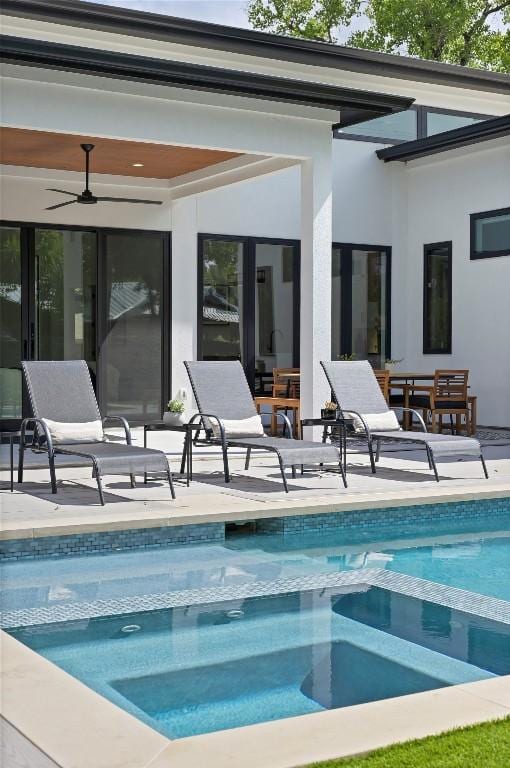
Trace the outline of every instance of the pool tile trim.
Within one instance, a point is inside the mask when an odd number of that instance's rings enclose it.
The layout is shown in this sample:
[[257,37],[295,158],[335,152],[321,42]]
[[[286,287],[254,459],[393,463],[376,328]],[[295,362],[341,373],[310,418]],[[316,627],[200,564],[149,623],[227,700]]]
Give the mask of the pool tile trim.
[[95,618],[124,615],[182,607],[233,601],[257,597],[270,596],[346,586],[376,586],[407,596],[429,601],[445,607],[510,625],[510,602],[403,574],[373,568],[346,572],[313,575],[231,586],[184,590],[160,594],[137,596],[113,600],[101,600],[50,607],[6,612],[2,615],[0,626],[5,629],[37,626],[54,623],[64,624],[70,622]]

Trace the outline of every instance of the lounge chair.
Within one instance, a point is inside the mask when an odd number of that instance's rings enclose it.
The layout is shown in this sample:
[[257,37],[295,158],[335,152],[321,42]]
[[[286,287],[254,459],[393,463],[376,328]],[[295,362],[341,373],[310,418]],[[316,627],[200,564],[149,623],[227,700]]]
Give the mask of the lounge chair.
[[[57,493],[55,469],[55,455],[62,454],[89,460],[92,464],[101,503],[105,505],[101,480],[103,475],[119,474],[131,476],[131,486],[135,488],[135,474],[162,473],[168,480],[173,500],[175,495],[171,474],[166,456],[163,452],[132,445],[130,429],[127,420],[120,416],[101,417],[86,362],[82,360],[65,361],[39,361],[21,362],[34,416],[23,419],[21,427],[18,473],[18,482],[22,484],[26,429],[33,425],[34,435],[32,450],[47,453],[49,465],[52,493]],[[106,441],[103,431],[104,424],[113,421],[119,422],[124,429],[126,444]]]
[[[251,449],[270,451],[277,455],[285,491],[289,491],[285,475],[285,468],[291,467],[293,478],[296,473],[296,467],[311,464],[336,464],[345,488],[347,484],[339,450],[335,445],[277,437],[269,437],[264,434],[261,419],[255,408],[254,401],[240,361],[186,361],[185,364],[198,407],[198,412],[191,421],[201,420],[205,430],[207,443],[222,446],[225,483],[231,481],[227,453],[229,447],[239,447],[247,449],[245,469],[249,468]],[[277,417],[282,418],[288,435],[292,435],[290,422],[284,414],[278,412]]]
[[435,479],[439,481],[436,463],[436,458],[462,455],[475,456],[480,459],[486,479],[489,477],[479,441],[471,437],[453,436],[427,432],[426,426],[420,414],[412,409],[403,408],[417,416],[424,433],[402,430],[394,412],[388,407],[370,363],[366,361],[342,361],[328,362],[322,361],[321,363],[334,396],[341,410],[345,415],[353,414],[355,431],[366,438],[370,457],[372,472],[376,471],[375,463],[379,458],[381,441],[393,440],[422,444],[426,450],[429,466],[434,472]]

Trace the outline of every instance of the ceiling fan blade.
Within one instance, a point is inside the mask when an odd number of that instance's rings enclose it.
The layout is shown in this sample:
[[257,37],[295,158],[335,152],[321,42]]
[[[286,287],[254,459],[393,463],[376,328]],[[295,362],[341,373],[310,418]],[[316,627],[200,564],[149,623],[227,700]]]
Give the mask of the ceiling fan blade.
[[51,188],[46,188],[46,191],[50,191],[65,194],[70,195],[74,197],[76,197],[76,193],[71,193],[71,192],[59,189]]
[[127,203],[161,205],[163,201],[159,201],[144,199],[135,199],[115,197],[97,197],[97,201],[119,202],[123,202]]
[[53,210],[72,204],[74,204],[78,201],[74,200],[70,200],[72,201],[67,201],[62,203],[51,206],[46,208],[46,210]]

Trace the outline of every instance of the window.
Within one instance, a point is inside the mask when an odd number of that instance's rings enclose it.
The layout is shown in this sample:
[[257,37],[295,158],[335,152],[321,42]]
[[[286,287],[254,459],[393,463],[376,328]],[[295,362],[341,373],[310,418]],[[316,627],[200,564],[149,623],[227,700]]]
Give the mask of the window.
[[443,109],[414,104],[410,109],[365,121],[345,128],[337,129],[334,133],[335,138],[351,139],[381,143],[397,144],[423,138],[444,132],[463,127],[489,119],[494,116]]
[[397,113],[376,118],[344,128],[338,130],[337,137],[354,138],[365,138],[369,140],[375,141],[379,140],[398,143],[413,140],[417,138],[417,113],[415,109],[411,109]]
[[452,340],[452,242],[439,243],[424,245],[424,287],[423,310],[423,354],[451,354]]
[[489,119],[490,116],[486,116],[462,114],[458,114],[443,112],[428,109],[426,112],[426,135],[429,136],[448,131],[463,127]]
[[470,259],[476,259],[510,255],[510,208],[502,209],[473,214],[470,217]]

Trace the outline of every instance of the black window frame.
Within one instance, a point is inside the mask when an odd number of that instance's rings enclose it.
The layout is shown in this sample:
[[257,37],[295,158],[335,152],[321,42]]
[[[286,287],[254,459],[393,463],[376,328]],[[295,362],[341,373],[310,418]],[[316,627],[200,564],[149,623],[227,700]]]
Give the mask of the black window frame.
[[260,244],[270,244],[295,247],[296,257],[293,262],[293,367],[299,367],[300,361],[300,296],[301,274],[301,241],[296,239],[201,233],[197,235],[197,360],[203,360],[203,264],[204,242],[210,240],[236,242],[243,244],[242,258],[243,272],[243,330],[241,344],[244,361],[244,367],[250,387],[254,392],[255,382],[255,332],[256,246]]
[[[484,114],[465,111],[420,105],[413,104],[407,111],[411,110],[416,112],[416,135],[414,139],[408,141],[423,139],[428,137],[428,122],[427,117],[429,113],[471,118],[475,118],[481,121],[497,117],[492,114]],[[340,129],[335,129],[333,135],[335,139],[362,141],[373,143],[393,145],[398,145],[408,143],[404,140],[392,139],[388,137],[369,136],[362,134],[356,134],[354,130],[357,125],[349,126],[353,129],[352,133],[345,133]],[[429,135],[440,135],[437,133]]]
[[[0,219],[0,227],[20,228],[22,275],[22,348],[21,359],[35,359],[34,337],[36,308],[34,291],[35,283],[34,267],[35,263],[35,231],[41,229],[90,232],[96,235],[96,269],[97,291],[95,307],[96,341],[96,395],[102,416],[107,417],[108,413],[104,411],[103,392],[101,377],[101,358],[102,346],[105,340],[105,306],[104,285],[106,244],[107,234],[144,235],[159,236],[163,238],[163,277],[165,289],[162,293],[162,315],[161,408],[163,414],[171,395],[172,352],[172,233],[168,230],[152,230],[136,228],[99,227],[92,225],[70,225],[58,223],[4,220]],[[5,429],[18,429],[20,420],[0,420],[0,426]],[[30,412],[29,402],[25,386],[23,384],[23,415],[28,416]],[[143,424],[143,419],[130,416],[129,423],[134,426]]]
[[341,317],[340,340],[340,355],[352,355],[352,254],[353,250],[368,251],[378,251],[386,253],[386,288],[385,295],[387,309],[386,318],[386,342],[384,351],[385,359],[391,359],[392,313],[392,246],[368,244],[348,243],[333,241],[331,250],[338,249],[344,251],[346,256],[341,275],[347,279],[341,281]]
[[[452,355],[452,310],[453,288],[452,278],[453,268],[453,245],[452,241],[440,241],[442,242],[428,243],[423,245],[423,323],[422,335],[423,341],[423,355]],[[427,337],[429,310],[427,283],[428,278],[427,259],[431,252],[440,248],[446,248],[448,259],[448,289],[447,293],[448,299],[448,317],[447,340],[446,348],[436,348],[431,346]]]
[[470,260],[477,260],[505,256],[510,256],[510,246],[507,248],[494,251],[476,251],[476,223],[481,219],[494,217],[499,215],[503,216],[510,215],[510,207],[474,213],[470,213]]

